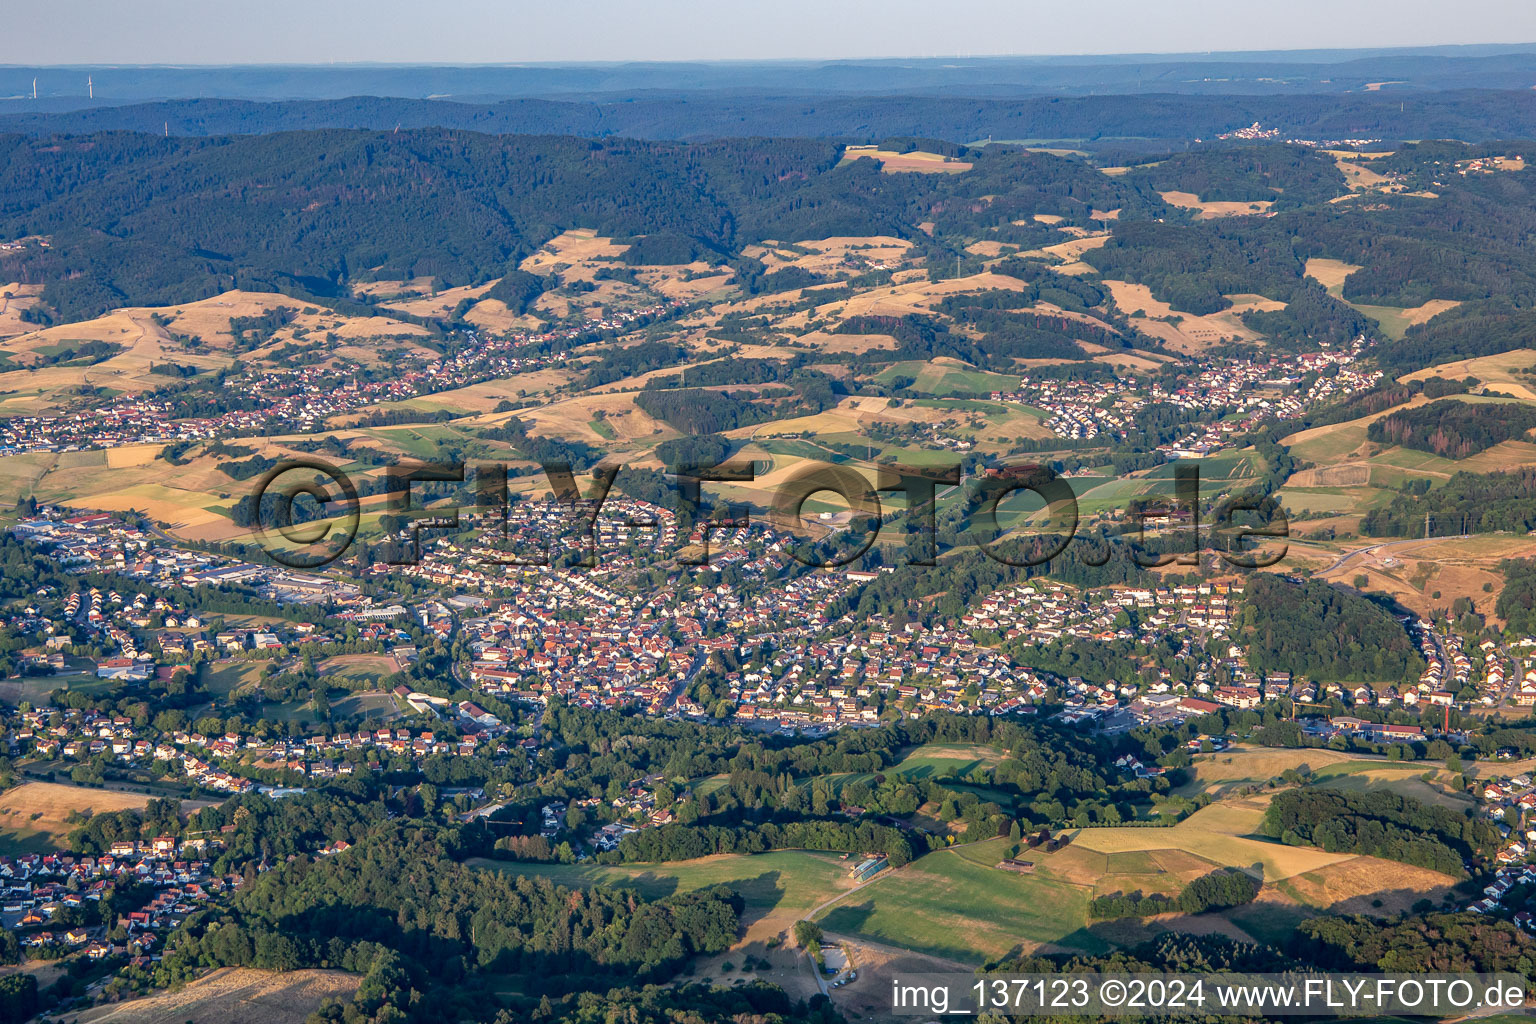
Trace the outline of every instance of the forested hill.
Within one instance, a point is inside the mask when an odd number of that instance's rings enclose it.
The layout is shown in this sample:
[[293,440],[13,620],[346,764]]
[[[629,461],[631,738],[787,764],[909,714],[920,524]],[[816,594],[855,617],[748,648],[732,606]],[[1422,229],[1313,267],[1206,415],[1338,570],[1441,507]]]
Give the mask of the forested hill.
[[681,140],[755,136],[832,138],[866,142],[901,134],[962,140],[1013,139],[1128,140],[1175,148],[1259,121],[1291,138],[1461,139],[1468,141],[1536,137],[1536,94],[1529,90],[1467,89],[1433,93],[1367,92],[1348,94],[1194,96],[1173,94],[1005,97],[820,95],[690,92],[581,99],[522,98],[481,103],[373,96],[263,102],[222,99],[180,99],[77,110],[30,109],[20,100],[0,104],[0,131],[42,134],[118,130],[177,135],[257,134],[300,129],[337,128],[385,130],[434,127],[517,134],[553,134]]
[[1240,634],[1249,648],[1249,665],[1263,673],[1282,671],[1317,681],[1394,683],[1416,679],[1425,666],[1406,630],[1394,617],[1370,600],[1311,579],[1297,585],[1274,576],[1258,574],[1249,582],[1246,603],[1239,619]]
[[1086,228],[1093,209],[1121,209],[1127,217],[1156,215],[1169,210],[1149,187],[1109,178],[1082,161],[1001,148],[974,154],[972,170],[962,175],[888,175],[868,160],[839,165],[841,147],[826,140],[728,140],[702,144],[497,135],[432,129],[397,133],[325,131],[193,140],[116,133],[42,140],[0,136],[0,237],[49,236],[52,245],[9,252],[0,262],[4,280],[45,283],[44,300],[60,319],[80,319],[122,305],[165,304],[205,297],[236,286],[343,295],[346,281],[434,276],[450,287],[501,277],[527,254],[564,229],[589,228],[613,237],[647,236],[646,262],[681,264],[702,253],[720,259],[755,240],[891,234],[929,242],[916,225],[931,221],[939,238],[974,236],[979,228],[1047,212]]
[[[76,321],[122,306],[163,306],[205,298],[236,287],[328,301],[350,299],[355,283],[430,277],[445,288],[496,281],[561,231],[585,228],[632,246],[623,259],[636,264],[729,263],[749,292],[767,280],[737,257],[754,242],[888,235],[909,240],[931,273],[983,269],[972,243],[982,239],[1030,251],[1105,227],[1094,211],[1118,211],[1108,243],[1081,252],[1081,261],[1106,279],[1136,281],[1177,310],[1204,315],[1229,309],[1234,294],[1256,294],[1285,304],[1283,309],[1242,314],[1245,325],[1284,347],[1324,340],[1339,345],[1371,330],[1370,321],[1347,302],[1412,307],[1436,298],[1462,304],[1408,330],[1402,342],[1376,352],[1397,371],[1524,346],[1536,315],[1536,169],[1476,174],[1446,173],[1486,156],[1519,157],[1521,167],[1536,167],[1536,143],[1415,143],[1371,164],[1394,183],[1367,201],[1337,202],[1350,188],[1334,158],[1311,147],[1275,144],[1204,147],[1162,162],[1121,152],[1130,170],[1111,175],[1080,156],[1033,152],[1016,145],[969,146],[909,136],[883,138],[880,146],[960,157],[970,169],[946,174],[885,173],[873,159],[844,160],[842,145],[826,138],[726,138],[698,143],[407,128],[387,131],[327,130],[210,137],[170,137],[122,132],[42,138],[0,134],[0,241],[24,240],[0,254],[0,280],[44,285],[38,322]],[[1162,198],[1179,190],[1251,202],[1274,195],[1272,216],[1202,220]],[[1306,273],[1313,257],[1355,265],[1335,296]],[[524,273],[491,296],[518,307],[543,290],[543,281]],[[1071,358],[1081,353],[1069,346],[1056,351],[1011,349],[1008,356]],[[993,269],[1023,279],[1031,263],[1014,259]],[[997,318],[975,313],[966,318],[986,333]]]

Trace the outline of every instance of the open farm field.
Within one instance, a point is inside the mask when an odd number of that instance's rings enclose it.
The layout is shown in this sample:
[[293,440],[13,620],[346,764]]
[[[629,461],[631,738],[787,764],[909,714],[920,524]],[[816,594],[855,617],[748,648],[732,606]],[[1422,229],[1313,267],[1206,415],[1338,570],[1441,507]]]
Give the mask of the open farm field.
[[248,968],[219,968],[177,990],[159,992],[146,997],[89,1009],[72,1016],[82,1024],[273,1024],[302,1024],[325,1000],[348,1001],[361,983],[361,976],[332,970],[265,971]]

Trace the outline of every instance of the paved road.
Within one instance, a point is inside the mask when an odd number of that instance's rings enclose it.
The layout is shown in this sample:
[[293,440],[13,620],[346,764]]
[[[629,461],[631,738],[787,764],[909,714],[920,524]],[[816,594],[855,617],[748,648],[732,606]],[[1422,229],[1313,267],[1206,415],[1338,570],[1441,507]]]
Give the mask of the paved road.
[[[1402,540],[1387,542],[1383,542],[1349,552],[1341,556],[1332,564],[1326,568],[1319,571],[1316,575],[1323,575],[1338,569],[1353,559],[1373,552],[1392,550],[1403,547],[1424,543],[1426,538],[1411,538]],[[1453,536],[1428,538],[1430,540],[1457,539],[1458,534]]]

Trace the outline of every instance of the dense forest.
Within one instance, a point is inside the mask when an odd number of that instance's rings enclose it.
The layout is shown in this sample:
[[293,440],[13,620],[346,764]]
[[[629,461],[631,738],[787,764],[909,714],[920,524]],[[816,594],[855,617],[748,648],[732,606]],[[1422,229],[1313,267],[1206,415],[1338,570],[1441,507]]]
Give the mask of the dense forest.
[[569,890],[543,880],[469,868],[449,859],[448,837],[408,828],[378,830],[343,854],[313,862],[302,858],[265,873],[239,893],[228,921],[208,925],[195,942],[176,953],[224,964],[289,969],[343,960],[349,949],[365,944],[390,948],[406,962],[434,965],[421,982],[449,983],[479,969],[527,976],[531,984],[557,990],[600,979],[643,981],[668,977],[694,954],[720,951],[736,941],[739,897],[726,890],[695,891],[652,903],[639,900],[632,892],[607,888]]
[[1536,635],[1536,559],[1515,559],[1502,562],[1499,567],[1506,580],[1505,586],[1499,595],[1495,608],[1496,614],[1506,621],[1508,630],[1524,635]]
[[1442,535],[1494,531],[1527,533],[1536,528],[1536,468],[1522,468],[1509,471],[1483,474],[1458,472],[1442,485],[1431,488],[1428,479],[1408,481],[1387,506],[1369,510],[1362,519],[1361,531],[1364,535],[1413,537],[1425,535],[1425,515],[1430,515],[1431,535]]
[[1106,895],[1094,898],[1090,905],[1090,916],[1099,919],[1110,919],[1151,916],[1164,913],[1196,914],[1211,910],[1230,908],[1252,902],[1257,896],[1262,886],[1262,880],[1238,869],[1221,869],[1192,880],[1181,892],[1170,896],[1156,893],[1145,896],[1139,893]]
[[1523,438],[1536,424],[1536,409],[1524,404],[1509,402],[1474,404],[1453,400],[1441,400],[1422,406],[1399,410],[1371,422],[1367,429],[1367,438],[1378,443],[1393,444],[1453,459],[1465,458],[1508,440]]
[[[1273,145],[1200,148],[1116,178],[1086,160],[997,145],[965,150],[971,170],[954,175],[883,174],[873,160],[840,161],[841,145],[829,139],[752,138],[687,144],[420,128],[396,133],[332,130],[205,138],[110,134],[44,140],[0,135],[0,237],[33,240],[0,255],[0,276],[44,286],[43,305],[26,313],[41,322],[79,320],[123,305],[160,305],[203,298],[234,287],[274,291],[363,313],[370,308],[350,297],[355,282],[433,276],[442,287],[496,282],[489,295],[523,311],[553,282],[516,268],[526,255],[563,230],[585,227],[629,244],[621,262],[670,264],[699,259],[730,268],[748,295],[817,284],[817,274],[765,271],[740,253],[759,241],[884,234],[913,240],[935,275],[979,236],[1034,249],[1062,236],[1039,216],[1070,229],[1113,228],[1109,243],[1081,257],[1104,277],[1140,282],[1176,309],[1202,315],[1227,309],[1232,294],[1259,294],[1286,304],[1280,309],[1242,314],[1244,322],[1280,347],[1342,343],[1376,332],[1372,321],[1305,275],[1308,258],[1324,257],[1359,265],[1343,284],[1344,300],[1413,307],[1433,298],[1462,304],[1413,328],[1378,356],[1397,371],[1519,347],[1529,338],[1536,288],[1536,186],[1522,173],[1438,180],[1436,168],[1486,151],[1458,144],[1406,146],[1382,165],[1436,195],[1382,194],[1369,205],[1325,202],[1346,190],[1331,162],[1308,148]],[[943,305],[958,329],[935,322],[879,325],[849,318],[841,330],[898,334],[899,358],[952,357],[1003,371],[1020,358],[1083,359],[1082,344],[1155,348],[1114,312],[1109,329],[1009,303],[953,299]],[[1102,287],[1013,256],[993,268],[1024,280],[1031,298],[1077,312],[1103,301]],[[1159,198],[1174,186],[1216,195],[1280,197],[1273,216],[1198,220]],[[1112,223],[1093,218],[1103,210],[1120,211]],[[596,366],[593,383],[616,371]]]
[[1237,624],[1249,647],[1249,663],[1259,672],[1285,671],[1316,680],[1400,682],[1418,678],[1425,665],[1403,625],[1375,603],[1317,581],[1295,583],[1270,575],[1258,574],[1249,579],[1244,605]]
[[[325,131],[201,139],[108,135],[47,141],[0,136],[0,237],[48,236],[51,246],[31,245],[6,253],[0,271],[10,280],[43,283],[50,315],[75,320],[121,305],[158,305],[201,298],[235,286],[339,299],[350,281],[436,276],[446,287],[497,279],[514,269],[523,256],[566,228],[588,228],[637,243],[634,257],[666,262],[722,255],[764,238],[792,239],[881,234],[914,237],[918,220],[931,218],[937,235],[974,234],[1046,211],[1087,227],[1094,207],[1147,215],[1164,210],[1161,201],[1103,175],[1085,163],[1006,147],[987,149],[965,175],[886,175],[870,160],[839,165],[840,145],[822,140],[732,140],[690,144],[426,130],[397,133]],[[545,284],[517,274],[500,297],[523,307]]]
[[788,382],[789,386],[746,390],[710,390],[691,388],[665,391],[647,389],[636,396],[635,403],[641,410],[687,434],[714,434],[790,416],[815,414],[835,405],[844,394],[842,385],[823,374],[802,369]]
[[1269,144],[1207,152],[1177,154],[1132,172],[1132,180],[1144,181],[1155,190],[1195,193],[1203,202],[1247,202],[1270,201],[1280,208],[1330,200],[1348,191],[1344,176],[1331,158],[1315,151],[1276,144]]
[[1390,792],[1358,793],[1314,787],[1303,787],[1276,794],[1265,814],[1262,833],[1289,845],[1317,846],[1328,852],[1347,852],[1373,856],[1435,870],[1457,877],[1465,877],[1469,866],[1496,848],[1500,836],[1491,824],[1451,809],[1427,804]]
[[[779,95],[672,92],[574,100],[534,97],[482,103],[351,95],[344,99],[276,101],[181,99],[53,113],[8,113],[0,119],[0,130],[38,134],[125,131],[179,135],[255,134],[304,129],[461,129],[493,133],[556,134],[671,139],[753,136],[846,138],[866,142],[912,135],[944,139],[1062,139],[1104,148],[1164,154],[1185,149],[1191,142],[1258,121],[1277,126],[1290,137],[1489,140],[1536,137],[1536,103],[1526,86],[1529,70],[1514,70],[1508,90],[1477,88],[1420,93],[1405,107],[1393,91],[1365,91],[1364,84],[1400,75],[1396,64],[1359,81],[1352,93],[1294,94],[1286,83],[1287,95],[1177,95],[1170,91],[1141,95],[1048,95],[998,96],[866,95],[869,71],[855,77],[859,95],[826,95],[809,104],[799,94],[801,79]],[[1211,63],[1185,64],[1158,86],[1209,81]],[[471,86],[460,93],[483,95],[485,87]],[[883,66],[876,73],[885,84],[892,72]],[[1262,75],[1247,78],[1252,87],[1264,83]],[[1096,77],[1093,91],[1104,92]]]
[[1368,916],[1339,917],[1322,915],[1301,922],[1292,945],[1296,952],[1324,969],[1380,970],[1390,972],[1485,972],[1512,971],[1529,978],[1536,969],[1536,938],[1509,922],[1471,913],[1446,913],[1404,917],[1387,923]]

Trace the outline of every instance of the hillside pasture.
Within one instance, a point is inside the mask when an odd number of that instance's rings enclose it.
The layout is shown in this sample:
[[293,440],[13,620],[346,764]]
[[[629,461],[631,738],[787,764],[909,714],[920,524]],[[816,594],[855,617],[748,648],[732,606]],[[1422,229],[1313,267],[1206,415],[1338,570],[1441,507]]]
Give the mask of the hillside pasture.
[[1338,260],[1314,257],[1307,259],[1304,272],[1323,286],[1328,293],[1336,298],[1342,298],[1342,291],[1345,280],[1361,266]]
[[1193,193],[1178,191],[1167,191],[1158,193],[1164,201],[1177,208],[1196,211],[1197,219],[1205,220],[1239,216],[1259,215],[1268,212],[1274,204],[1274,200],[1263,200],[1247,202],[1235,201],[1202,201],[1199,196]]
[[937,154],[918,151],[900,153],[869,147],[850,146],[845,149],[842,159],[844,163],[860,159],[871,159],[877,161],[883,173],[962,173],[972,169],[974,164]]
[[1038,875],[1004,871],[991,866],[1003,857],[1004,840],[933,852],[899,870],[883,874],[815,917],[826,930],[969,963],[1001,957],[1015,951],[1066,948],[1087,952],[1101,952],[1106,946],[1086,929],[1089,894],[1084,888]]
[[1452,380],[1464,380],[1468,375],[1481,381],[1484,387],[1528,400],[1536,400],[1536,391],[1531,378],[1524,371],[1536,366],[1536,350],[1523,348],[1494,355],[1444,363],[1405,375],[1399,379],[1405,383],[1437,377]]
[[1135,327],[1145,333],[1161,340],[1170,350],[1185,355],[1197,354],[1210,346],[1231,341],[1253,341],[1259,337],[1230,310],[1202,316],[1177,310],[1153,296],[1147,285],[1106,278],[1103,283],[1109,290],[1116,306],[1128,316]]
[[150,797],[143,794],[121,792],[44,782],[27,782],[0,793],[0,852],[19,840],[36,837],[56,846],[62,846],[64,838],[73,826],[67,820],[73,812],[109,812],[144,809]]

